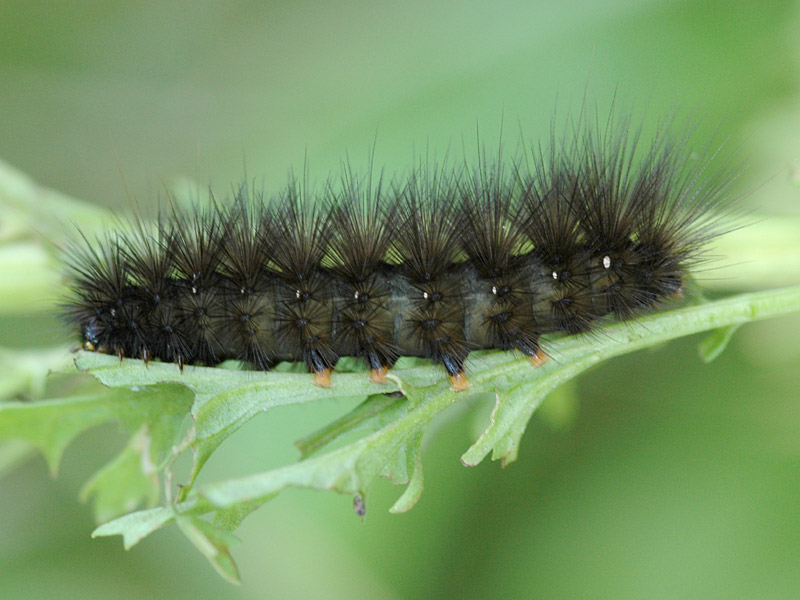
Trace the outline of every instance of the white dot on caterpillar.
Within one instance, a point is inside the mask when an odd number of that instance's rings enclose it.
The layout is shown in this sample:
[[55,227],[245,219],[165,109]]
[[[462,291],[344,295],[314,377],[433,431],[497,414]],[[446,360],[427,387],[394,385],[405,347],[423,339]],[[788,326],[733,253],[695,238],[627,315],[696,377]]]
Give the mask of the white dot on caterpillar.
[[423,298],[427,300],[429,298],[429,294],[427,292],[423,292]]
[[359,298],[360,294],[359,290],[358,292],[357,290],[354,294],[354,298],[357,299]]
[[296,290],[295,294],[297,299],[300,299],[301,295],[301,294],[300,290]]
[[496,296],[498,291],[496,286],[492,286],[492,293]]
[[611,260],[610,256],[607,255],[603,257],[602,261],[603,267],[608,270],[611,266]]
[[553,271],[552,274],[552,276],[554,280],[558,280],[558,275],[557,271]]

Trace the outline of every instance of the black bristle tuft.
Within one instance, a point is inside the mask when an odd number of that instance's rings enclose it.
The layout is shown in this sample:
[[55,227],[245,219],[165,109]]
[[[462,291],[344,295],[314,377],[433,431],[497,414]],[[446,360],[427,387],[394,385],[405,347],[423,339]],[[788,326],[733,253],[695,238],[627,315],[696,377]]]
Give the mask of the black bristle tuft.
[[402,273],[413,283],[421,286],[441,278],[461,258],[459,241],[461,225],[460,212],[458,204],[458,176],[444,168],[431,165],[419,167],[402,187],[396,190],[396,207],[393,211],[398,219],[396,240],[394,246],[396,262],[400,264]]
[[454,376],[463,372],[464,361],[469,351],[465,329],[465,305],[462,296],[462,280],[452,267],[461,257],[460,241],[461,217],[458,201],[458,177],[434,165],[419,167],[398,195],[397,205],[398,225],[395,247],[400,271],[410,284],[412,305],[407,316],[411,338],[422,355],[442,364],[449,375]]
[[531,287],[531,257],[526,251],[527,239],[523,222],[518,217],[518,202],[520,194],[520,178],[508,177],[501,156],[494,162],[490,164],[484,156],[470,178],[466,178],[460,186],[462,223],[460,234],[462,247],[474,267],[481,284],[481,292],[477,296],[476,304],[481,306],[482,322],[492,346],[506,350],[517,350],[528,356],[535,356],[539,350],[540,329],[533,311],[533,293]]
[[339,358],[333,348],[333,313],[331,288],[328,275],[323,271],[322,263],[326,255],[330,228],[330,215],[317,204],[311,202],[311,198],[293,177],[282,194],[270,209],[270,225],[262,228],[261,235],[264,246],[269,248],[270,262],[276,266],[278,343],[295,360],[302,360],[311,373],[332,369]]
[[582,231],[579,210],[582,200],[581,177],[578,151],[570,141],[558,142],[552,133],[550,149],[546,152],[539,148],[532,150],[532,168],[517,170],[516,175],[521,185],[521,201],[517,217],[533,247],[532,256],[537,259],[534,263],[534,283],[536,306],[542,307],[544,331],[565,331],[570,334],[587,332],[600,315],[594,305],[595,293],[591,285],[591,254]]
[[341,352],[363,358],[368,367],[374,370],[390,368],[397,360],[399,352],[394,342],[394,316],[390,310],[391,290],[385,261],[396,236],[397,205],[387,202],[383,189],[383,176],[379,176],[374,186],[371,173],[363,178],[356,177],[350,166],[346,164],[340,192],[328,188],[328,202],[331,218],[331,233],[329,241],[330,268],[334,278],[335,295],[337,299],[336,336]]

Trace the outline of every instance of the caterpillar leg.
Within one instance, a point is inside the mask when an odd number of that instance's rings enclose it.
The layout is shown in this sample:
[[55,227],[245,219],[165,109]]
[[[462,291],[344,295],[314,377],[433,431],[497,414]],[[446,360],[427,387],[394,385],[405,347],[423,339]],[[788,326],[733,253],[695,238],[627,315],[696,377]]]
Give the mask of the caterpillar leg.
[[331,374],[331,368],[324,368],[314,372],[313,383],[319,387],[328,388],[332,387]]
[[380,384],[385,384],[389,383],[386,377],[387,372],[388,374],[389,367],[385,366],[378,367],[380,368],[371,369],[369,379],[374,382]]
[[528,356],[528,358],[534,368],[539,367],[549,360],[547,356],[541,349],[537,349],[535,353]]
[[464,370],[449,377],[451,383],[450,387],[451,391],[456,392],[460,392],[465,391],[471,387],[471,385],[467,379]]

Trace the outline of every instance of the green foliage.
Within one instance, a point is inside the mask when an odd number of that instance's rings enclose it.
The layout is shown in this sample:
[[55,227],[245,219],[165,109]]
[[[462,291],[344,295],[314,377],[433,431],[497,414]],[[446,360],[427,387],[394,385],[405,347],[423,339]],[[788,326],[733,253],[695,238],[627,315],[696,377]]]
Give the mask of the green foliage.
[[[700,357],[707,362],[718,356],[741,324],[800,310],[800,286],[744,295],[649,316],[630,324],[609,324],[588,337],[571,337],[550,341],[547,347],[553,358],[537,370],[517,355],[499,352],[474,354],[469,364],[471,390],[454,394],[440,368],[402,360],[383,386],[370,382],[364,372],[336,372],[332,389],[316,388],[308,375],[281,370],[259,373],[220,368],[186,367],[182,373],[175,365],[131,360],[93,353],[78,353],[74,366],[103,384],[39,400],[48,395],[48,371],[61,371],[75,377],[67,349],[0,350],[4,374],[0,382],[0,399],[16,398],[0,403],[0,475],[7,473],[34,451],[41,452],[55,475],[66,448],[81,434],[101,424],[116,422],[128,437],[123,449],[85,483],[79,496],[91,501],[98,526],[94,536],[120,535],[127,549],[162,527],[173,523],[225,579],[234,583],[240,578],[229,549],[236,539],[232,534],[249,514],[289,487],[329,490],[357,497],[359,509],[374,481],[382,476],[406,487],[389,510],[400,513],[413,507],[423,491],[422,440],[432,421],[449,408],[475,394],[493,394],[496,403],[484,430],[460,458],[464,466],[476,465],[489,455],[504,465],[515,460],[528,422],[546,397],[558,391],[561,403],[548,413],[555,422],[568,421],[572,403],[567,382],[605,359],[708,330],[712,333],[699,346]],[[104,212],[42,188],[0,163],[0,205],[5,219],[0,244],[0,305],[7,314],[49,311],[61,288],[50,242],[63,236],[64,222],[79,222],[88,235],[105,220]],[[300,461],[238,478],[197,484],[198,475],[221,444],[254,416],[280,406],[336,400],[361,401],[353,410],[297,442]],[[746,245],[749,259],[763,253],[759,276],[788,272],[786,264],[772,259],[771,248],[752,241],[775,239],[774,228],[787,228],[783,221],[746,228],[719,240],[733,245],[720,251],[725,256]],[[184,474],[176,473],[180,458],[191,455],[191,468]],[[25,225],[32,220],[39,225],[35,235]],[[795,223],[787,235],[797,244]],[[743,235],[752,236],[747,244],[736,240]]]
[[[130,436],[126,447],[86,484],[81,496],[93,499],[96,518],[101,524],[94,536],[121,535],[127,549],[166,524],[175,523],[226,580],[238,582],[238,572],[230,554],[233,532],[247,515],[288,487],[331,490],[365,499],[371,484],[382,475],[407,486],[390,511],[405,512],[420,498],[423,486],[421,443],[428,426],[442,412],[473,394],[493,393],[497,401],[485,430],[460,458],[465,466],[478,465],[487,455],[506,464],[516,459],[523,433],[534,412],[551,391],[603,360],[698,332],[713,331],[701,345],[701,354],[707,360],[719,354],[735,328],[744,323],[800,310],[800,286],[740,296],[645,317],[634,324],[609,324],[590,337],[567,337],[548,344],[552,359],[537,369],[513,353],[489,352],[473,358],[469,369],[472,388],[467,392],[453,393],[443,372],[435,366],[394,369],[386,386],[370,382],[365,373],[336,373],[332,389],[314,387],[308,375],[288,372],[265,373],[189,366],[182,372],[173,364],[150,363],[93,353],[78,352],[76,367],[92,375],[109,389],[92,394],[29,403],[10,402],[0,405],[0,439],[24,440],[43,453],[54,472],[66,447],[76,436],[94,426],[111,421],[119,423]],[[356,397],[365,399],[352,411],[298,442],[300,462],[242,477],[195,485],[198,474],[219,445],[255,415],[285,405]],[[193,461],[191,471],[173,498],[175,459],[190,450]],[[164,505],[154,508],[164,479]],[[148,509],[130,512],[142,504]]]
[[41,452],[47,460],[52,472],[56,474],[65,449],[78,435],[102,423],[117,422],[131,436],[126,447],[88,482],[81,492],[83,499],[93,499],[96,518],[102,521],[133,510],[141,503],[154,506],[159,497],[160,481],[159,474],[164,468],[166,459],[180,431],[191,402],[191,395],[179,385],[155,385],[147,388],[101,390],[95,394],[32,402],[7,402],[0,405],[0,439],[24,440]]

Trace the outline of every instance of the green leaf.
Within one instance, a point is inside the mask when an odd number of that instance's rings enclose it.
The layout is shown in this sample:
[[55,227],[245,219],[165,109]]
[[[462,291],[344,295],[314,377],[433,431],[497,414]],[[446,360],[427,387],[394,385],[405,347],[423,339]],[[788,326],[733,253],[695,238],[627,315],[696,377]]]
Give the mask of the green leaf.
[[279,406],[305,403],[318,400],[363,397],[380,392],[390,392],[398,389],[395,384],[382,385],[371,382],[365,373],[336,373],[331,389],[311,385],[309,375],[301,373],[267,373],[251,371],[237,371],[205,367],[187,366],[181,371],[176,365],[152,362],[145,369],[141,360],[126,359],[121,361],[113,356],[81,351],[76,359],[76,367],[88,371],[105,385],[112,387],[143,386],[169,382],[179,383],[190,389],[196,396],[190,412],[195,421],[193,444],[194,464],[190,480],[183,486],[181,499],[185,497],[208,458],[225,439],[255,415]]
[[407,484],[405,491],[389,510],[393,513],[401,513],[410,510],[420,498],[423,491],[423,478],[421,445],[424,432],[419,430],[406,444],[403,454],[405,455],[407,476],[404,481],[397,481],[393,479],[394,483],[399,483]]
[[[410,444],[417,453],[424,426],[446,407],[456,402],[458,398],[449,388],[449,382],[445,380],[426,390],[415,389],[414,394],[426,396],[426,400],[416,408],[407,412],[378,431],[342,447],[304,460],[299,463],[252,476],[204,486],[196,492],[197,496],[218,508],[228,508],[242,502],[264,502],[285,488],[291,486],[337,491],[349,495],[365,495],[370,484],[381,475],[389,476],[398,481],[408,481],[408,460],[399,460]],[[416,457],[411,462],[416,465]]]
[[[304,458],[300,462],[244,477],[205,484],[182,495],[182,501],[169,507],[129,514],[98,528],[94,535],[123,535],[126,548],[173,520],[227,580],[239,579],[228,549],[231,541],[224,533],[233,529],[251,512],[289,486],[329,490],[363,498],[377,477],[387,476],[397,483],[407,483],[407,488],[391,508],[394,513],[408,510],[419,498],[423,485],[420,445],[429,424],[446,409],[474,393],[493,393],[496,400],[488,426],[461,458],[465,465],[476,465],[488,455],[507,463],[516,459],[522,436],[531,416],[548,394],[584,371],[609,358],[702,331],[715,330],[800,310],[800,286],[745,295],[643,317],[634,323],[614,323],[598,329],[596,335],[563,337],[546,345],[553,359],[534,369],[528,360],[511,353],[489,352],[474,356],[469,365],[471,392],[453,393],[443,372],[436,366],[392,370],[392,385],[381,388],[368,381],[364,373],[337,374],[333,390],[315,388],[307,375],[292,373],[253,373],[194,367],[181,372],[173,365],[151,364],[146,370],[139,361],[118,361],[115,357],[81,354],[77,363],[107,384],[119,386],[151,385],[161,381],[181,382],[197,394],[192,410],[197,431],[186,441],[209,455],[225,437],[258,412],[277,406],[333,397],[370,396],[347,415],[297,443]],[[379,396],[376,391],[402,390],[404,398]],[[194,518],[213,511],[214,524]]]
[[700,342],[698,349],[701,359],[706,363],[710,363],[720,355],[725,349],[735,333],[742,324],[735,324],[720,328],[714,331]]
[[171,505],[135,512],[115,519],[99,526],[92,532],[92,537],[102,537],[116,535],[122,535],[124,548],[128,550],[149,535],[174,520],[179,511],[191,515],[195,510],[199,515],[208,510],[203,507],[199,507],[197,501],[194,499],[178,505]]
[[120,454],[99,471],[83,486],[79,496],[83,502],[93,499],[95,517],[97,521],[104,522],[119,515],[128,513],[136,509],[142,503],[149,507],[155,506],[159,497],[159,481],[157,469],[152,463],[149,450],[150,436],[147,426],[143,426],[139,431],[132,436],[129,442]]
[[128,550],[149,535],[173,520],[175,512],[172,506],[166,506],[147,510],[139,511],[117,518],[101,525],[93,531],[92,537],[100,537],[116,535],[122,535],[124,548]]
[[384,394],[371,396],[350,412],[319,430],[303,438],[295,443],[300,451],[302,460],[307,458],[321,449],[329,446],[345,436],[366,429],[373,431],[392,421],[397,416],[399,411],[405,411],[406,399],[401,395]]
[[160,488],[158,474],[172,445],[178,437],[190,405],[191,395],[178,385],[160,385],[149,388],[105,390],[97,394],[29,403],[11,402],[0,405],[0,439],[24,440],[40,450],[47,460],[51,470],[55,474],[66,447],[81,433],[99,424],[116,421],[132,436],[124,450],[90,479],[81,492],[82,499],[94,499],[95,516],[99,522],[133,510],[142,502],[152,506],[157,502]]
[[176,516],[176,521],[181,530],[193,544],[209,561],[218,573],[230,583],[240,584],[240,576],[229,550],[230,545],[239,542],[237,538],[229,533],[218,529],[209,523],[197,517],[180,514]]
[[126,392],[121,390],[111,393],[106,391],[91,395],[73,397],[61,400],[47,400],[33,403],[11,402],[0,404],[0,438],[25,440],[41,451],[48,463],[53,474],[57,473],[59,464],[64,451],[71,441],[81,433],[95,426],[114,419],[114,410],[118,404],[118,400],[126,396]]
[[232,531],[238,528],[244,519],[263,504],[262,502],[253,502],[251,503],[241,503],[234,506],[229,509],[223,510],[217,510],[215,514],[213,523],[216,528],[227,531]]
[[593,338],[574,336],[562,339],[552,345],[551,352],[559,361],[552,360],[538,369],[535,377],[525,377],[520,371],[514,378],[512,365],[494,372],[484,372],[482,376],[498,380],[503,374],[507,380],[520,382],[505,394],[499,394],[487,429],[462,457],[462,462],[468,466],[476,465],[491,452],[493,459],[502,459],[504,465],[516,458],[519,442],[528,421],[545,396],[558,386],[603,360],[643,348],[657,345],[676,338],[712,329],[729,328],[746,322],[789,313],[800,309],[800,286],[742,295],[710,303],[648,316],[631,323],[619,323],[601,328]]

